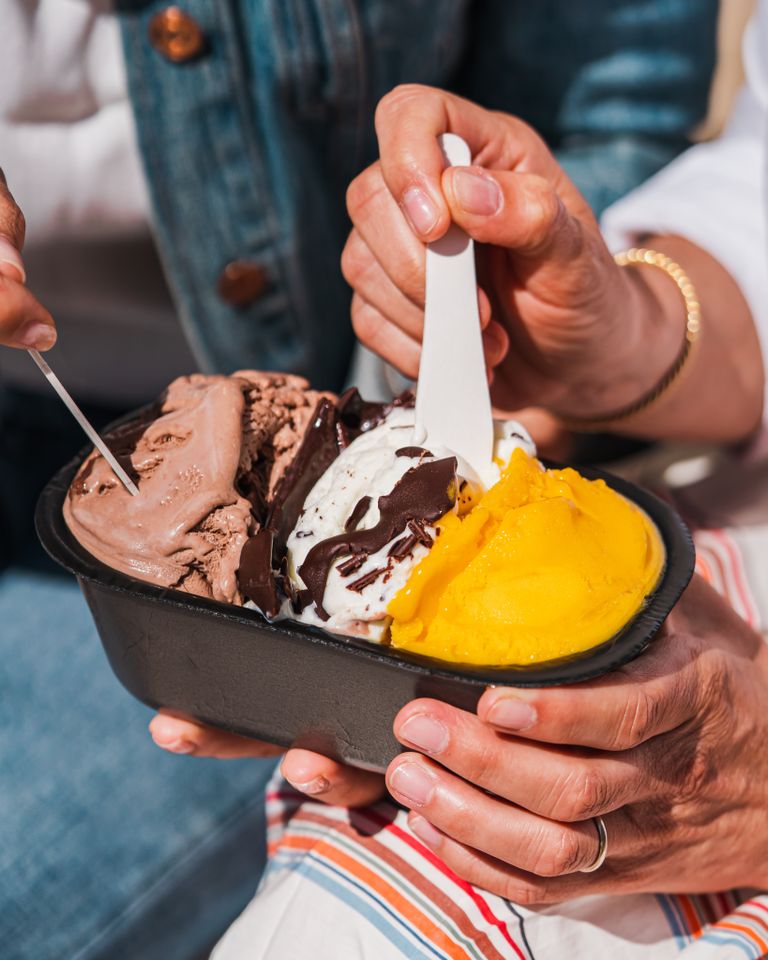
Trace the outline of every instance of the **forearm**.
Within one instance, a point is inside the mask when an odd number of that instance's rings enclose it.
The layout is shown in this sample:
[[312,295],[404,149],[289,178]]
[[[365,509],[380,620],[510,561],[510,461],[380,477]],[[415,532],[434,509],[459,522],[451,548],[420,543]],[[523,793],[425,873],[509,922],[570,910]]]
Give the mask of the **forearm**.
[[[681,373],[659,397],[645,409],[610,426],[611,431],[650,438],[704,440],[732,443],[746,438],[759,425],[763,406],[764,372],[759,341],[748,304],[730,273],[707,252],[683,238],[672,236],[645,237],[642,245],[663,252],[680,264],[692,282],[701,305],[702,329]],[[686,314],[684,300],[673,281],[658,267],[626,267],[636,288],[635,308],[641,315],[635,319],[642,331],[636,363],[648,391],[661,380],[674,363],[684,342]],[[638,386],[643,380],[628,369],[626,379]]]

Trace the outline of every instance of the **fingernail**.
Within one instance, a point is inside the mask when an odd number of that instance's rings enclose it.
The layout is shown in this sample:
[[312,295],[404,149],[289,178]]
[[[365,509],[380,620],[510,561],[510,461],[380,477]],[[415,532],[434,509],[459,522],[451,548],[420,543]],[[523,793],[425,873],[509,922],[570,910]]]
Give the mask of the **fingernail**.
[[416,814],[411,814],[409,818],[409,824],[412,832],[428,846],[434,848],[439,847],[442,842],[443,836],[430,822],[420,815]]
[[420,765],[412,762],[403,762],[389,775],[390,788],[409,802],[421,807],[430,802],[434,793],[435,781]]
[[415,715],[406,720],[399,729],[398,736],[400,740],[405,740],[411,745],[429,754],[439,754],[448,746],[449,736],[447,728],[440,722],[426,715]]
[[501,205],[502,196],[498,184],[491,178],[468,171],[456,169],[452,174],[453,188],[459,206],[467,213],[480,216],[489,216],[497,213]]
[[412,187],[404,194],[402,205],[406,216],[417,234],[424,236],[429,234],[437,222],[439,213],[433,201],[425,191],[418,187]]
[[520,731],[527,730],[537,722],[537,714],[534,708],[528,704],[513,698],[501,698],[490,709],[487,715],[487,719],[491,724],[509,730]]
[[182,739],[166,742],[159,742],[156,738],[155,740],[156,744],[164,750],[177,754],[191,754],[195,749],[195,744],[187,740]]
[[309,795],[317,795],[325,793],[329,790],[331,785],[327,778],[320,776],[308,782],[304,783],[297,783],[290,780],[286,781],[295,789],[302,793]]
[[20,254],[14,245],[6,237],[0,237],[0,273],[8,278],[18,282],[25,282],[26,276]]
[[16,342],[21,345],[27,347],[42,350],[48,350],[55,344],[57,337],[55,328],[48,324],[37,322],[31,322],[21,327],[15,338]]

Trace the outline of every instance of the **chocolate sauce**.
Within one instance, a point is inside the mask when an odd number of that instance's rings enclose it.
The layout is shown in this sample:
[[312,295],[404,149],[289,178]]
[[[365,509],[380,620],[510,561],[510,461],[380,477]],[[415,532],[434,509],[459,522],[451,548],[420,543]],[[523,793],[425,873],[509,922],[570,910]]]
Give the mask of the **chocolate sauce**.
[[368,556],[380,550],[408,527],[409,521],[416,520],[425,523],[433,523],[448,512],[455,504],[457,459],[450,457],[421,464],[408,470],[389,494],[378,497],[379,522],[372,528],[347,532],[325,539],[312,547],[298,571],[314,602],[318,615],[325,620],[329,617],[322,607],[322,601],[329,570],[334,560],[341,554],[361,554]]
[[347,532],[357,529],[360,522],[368,511],[371,501],[371,496],[365,495],[357,502],[345,524],[344,529]]
[[426,457],[431,457],[434,455],[425,448],[417,446],[410,446],[401,448],[395,451],[395,455],[399,457],[417,458]]
[[[279,608],[277,582],[274,571],[280,568],[285,558],[287,541],[298,520],[307,496],[314,485],[343,449],[362,433],[380,424],[393,409],[414,407],[415,395],[408,391],[386,404],[363,401],[356,388],[350,388],[342,394],[335,405],[325,397],[320,399],[295,457],[278,484],[269,504],[255,503],[264,528],[246,542],[242,551],[238,576],[241,591],[269,616]],[[310,591],[302,591],[291,599],[300,610],[316,597]],[[363,497],[347,522],[350,526],[359,523],[366,510],[356,516],[366,498],[370,506],[370,498]],[[246,492],[253,497],[254,491],[249,488]]]

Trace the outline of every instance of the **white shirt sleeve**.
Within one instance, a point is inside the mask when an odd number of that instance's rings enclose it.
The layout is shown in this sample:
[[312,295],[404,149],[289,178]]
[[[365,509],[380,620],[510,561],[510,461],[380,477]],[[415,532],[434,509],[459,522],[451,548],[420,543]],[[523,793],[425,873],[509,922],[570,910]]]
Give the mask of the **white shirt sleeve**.
[[746,34],[744,48],[747,85],[740,94],[733,116],[722,136],[715,141],[693,147],[639,188],[612,206],[603,214],[602,229],[611,250],[619,250],[633,245],[638,236],[645,233],[670,233],[682,236],[704,249],[723,264],[739,285],[750,307],[762,344],[764,357],[768,368],[768,212],[765,183],[768,168],[768,0],[762,0]]

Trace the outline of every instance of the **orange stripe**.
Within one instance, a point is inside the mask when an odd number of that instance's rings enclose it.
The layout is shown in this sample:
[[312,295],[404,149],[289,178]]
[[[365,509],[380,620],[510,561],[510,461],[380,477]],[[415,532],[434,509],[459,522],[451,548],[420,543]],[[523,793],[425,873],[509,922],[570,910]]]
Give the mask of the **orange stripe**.
[[677,895],[676,898],[686,919],[690,934],[695,938],[702,935],[701,924],[697,913],[689,897],[682,895]]
[[[338,824],[330,820],[327,816],[305,809],[295,818],[298,824],[311,823],[332,831],[338,835],[363,848],[389,866],[396,875],[412,885],[443,915],[458,928],[467,941],[471,942],[486,960],[504,960],[485,930],[475,925],[464,907],[460,906],[457,900],[432,881],[424,870],[401,857],[385,842],[377,841],[378,829],[369,834],[360,824],[353,828],[348,823]],[[476,895],[465,890],[463,883],[445,867],[443,872],[467,894],[486,922],[493,923],[493,918],[484,913]],[[425,857],[426,848],[404,832],[397,838]],[[523,956],[517,945],[510,937],[504,924],[503,930],[499,925],[499,930],[521,960]],[[369,819],[372,826],[377,824],[374,812],[369,808],[358,808],[358,814]],[[436,866],[428,859],[432,871]]]
[[768,943],[758,936],[756,932],[749,927],[729,921],[720,921],[715,926],[716,929],[729,929],[740,933],[752,941],[761,949],[762,953],[768,953]]
[[696,571],[711,585],[713,585],[713,576],[711,568],[708,562],[700,551],[697,551],[696,558]]
[[378,894],[412,925],[455,960],[470,960],[470,956],[422,913],[403,895],[369,869],[325,840],[319,843],[302,837],[288,836],[283,840],[283,846],[301,850],[313,850],[328,859],[334,862],[352,876],[364,883]]

